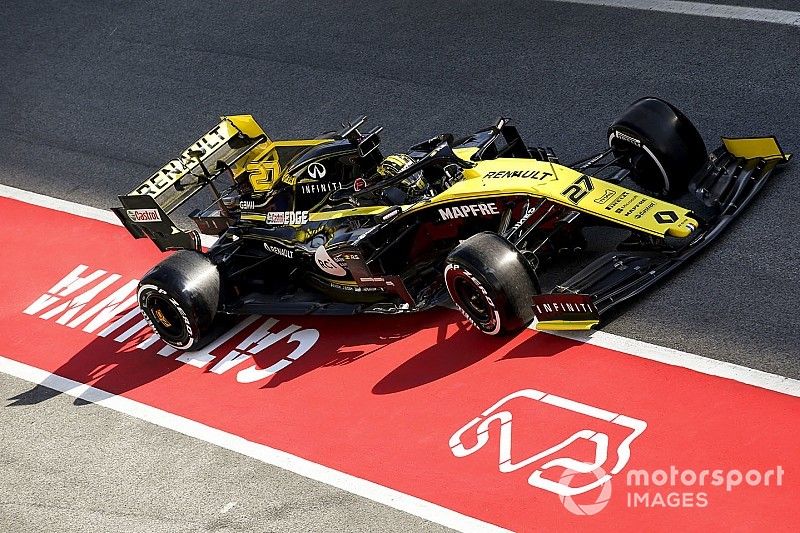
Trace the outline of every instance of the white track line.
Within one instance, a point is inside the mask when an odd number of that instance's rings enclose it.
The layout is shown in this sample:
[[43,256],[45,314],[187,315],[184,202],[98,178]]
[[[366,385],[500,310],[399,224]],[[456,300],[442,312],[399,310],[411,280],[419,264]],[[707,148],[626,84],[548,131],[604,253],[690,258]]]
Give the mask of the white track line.
[[634,356],[684,368],[708,375],[729,379],[745,384],[800,398],[800,380],[774,374],[739,365],[661,346],[601,331],[590,331],[588,332],[547,332],[563,337],[629,354]]
[[459,513],[432,503],[357,477],[337,471],[294,455],[260,444],[249,441],[238,436],[121,396],[112,394],[85,384],[55,375],[35,367],[0,356],[0,372],[37,384],[46,383],[46,387],[102,406],[113,410],[247,456],[388,506],[457,530],[483,532],[507,532],[507,530]]
[[[705,374],[728,379],[800,398],[800,380],[790,378],[726,362],[660,346],[600,331],[590,332],[549,332],[557,335],[666,364],[685,368]],[[57,210],[100,221],[121,225],[115,216],[109,211],[47,196],[0,184],[0,197],[6,197],[34,205]],[[203,244],[208,245],[215,241],[212,237]]]
[[[123,226],[117,218],[110,210],[102,209],[44,195],[37,193],[0,184],[0,197],[6,197],[30,204],[100,221],[119,226]],[[206,235],[201,235],[201,241],[204,247],[210,247],[217,239],[214,237]]]
[[625,8],[679,14],[731,19],[772,23],[800,27],[800,11],[792,11],[775,9],[694,2],[674,0],[548,0],[554,2]]

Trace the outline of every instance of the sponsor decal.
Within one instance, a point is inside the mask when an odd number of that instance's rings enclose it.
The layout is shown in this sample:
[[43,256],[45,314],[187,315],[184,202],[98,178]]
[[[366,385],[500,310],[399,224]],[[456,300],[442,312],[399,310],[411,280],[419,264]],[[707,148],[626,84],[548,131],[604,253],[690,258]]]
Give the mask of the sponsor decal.
[[343,277],[347,275],[347,271],[329,255],[328,251],[325,248],[323,244],[316,249],[314,256],[314,260],[319,269],[328,274],[339,277]]
[[597,312],[590,300],[582,301],[568,301],[565,299],[562,301],[552,297],[553,295],[539,295],[545,299],[539,301],[535,301],[534,306],[537,316],[544,316],[551,315],[559,316],[566,313],[585,314],[585,313],[595,315]]
[[614,209],[617,205],[630,195],[630,193],[626,191],[624,192],[623,192],[616,198],[603,208],[606,210],[610,210]]
[[590,177],[586,175],[581,175],[576,181],[562,192],[562,196],[566,197],[575,204],[577,204],[590,192],[595,189],[594,188],[592,181]]
[[325,285],[333,289],[342,291],[358,293],[376,293],[380,292],[382,293],[387,292],[387,286],[354,285],[338,282],[327,279],[323,281]]
[[582,168],[586,168],[606,157],[607,154],[601,153],[582,163],[581,166]]
[[355,179],[354,184],[354,189],[355,191],[359,191],[366,187],[367,183],[365,179],[361,177],[359,177]]
[[612,198],[614,197],[615,193],[616,192],[612,189],[606,189],[604,193],[598,198],[594,200],[594,202],[599,204],[603,204],[607,202]]
[[626,191],[621,193],[603,208],[606,210],[612,211],[627,218],[633,217],[634,219],[639,220],[657,205],[655,201],[648,197]]
[[255,201],[253,200],[240,200],[239,202],[239,206],[240,210],[251,210],[255,209]]
[[571,322],[587,322],[595,325],[599,320],[599,315],[591,296],[583,294],[563,293],[552,293],[533,296],[534,324],[535,329],[550,329],[550,326],[562,321]]
[[512,228],[509,234],[513,234],[520,229],[535,212],[537,208],[533,207],[534,208],[529,208],[516,224]]
[[358,285],[366,292],[376,289],[380,291],[384,291],[394,287],[395,286],[395,282],[389,279],[382,277],[363,277],[358,279]]
[[363,261],[363,258],[360,253],[356,252],[343,252],[336,254],[335,259],[337,263],[342,264],[342,262],[351,261]]
[[156,209],[131,209],[126,211],[128,217],[134,222],[161,222],[162,220],[159,211]]
[[489,172],[482,177],[486,178],[522,178],[542,180],[554,175],[551,173],[538,170],[513,170],[509,171],[497,171]]
[[647,198],[642,198],[631,207],[626,210],[624,214],[625,217],[629,217],[635,212],[642,206],[649,201],[648,200]]
[[650,201],[650,203],[646,206],[633,217],[636,219],[640,219],[646,214],[654,207],[656,206],[656,202]]
[[483,203],[469,204],[439,209],[439,213],[442,220],[448,220],[460,218],[465,218],[473,216],[490,216],[499,214],[499,210],[494,202]]
[[[136,304],[136,293],[139,280],[131,279],[118,286],[122,276],[102,270],[91,271],[87,265],[79,265],[28,306],[22,313],[70,328],[80,328],[83,332],[124,344],[134,342],[134,348],[163,357],[174,357],[175,361],[219,375],[240,367],[234,378],[239,383],[252,383],[266,379],[287,367],[311,350],[319,339],[319,330],[279,321],[274,318],[249,316],[207,347],[194,351],[180,351],[164,343],[150,328]],[[262,368],[251,359],[273,349],[277,353],[287,352],[286,344],[291,352],[267,368]],[[235,348],[224,351],[221,347],[232,343]],[[167,319],[156,315],[157,319],[167,326]],[[116,289],[103,299],[102,296],[111,289]],[[251,364],[241,368],[247,361]]]
[[615,209],[615,213],[619,214],[623,214],[628,209],[630,205],[636,201],[636,200],[641,197],[637,194],[633,194],[628,197],[626,201],[620,205]]
[[301,225],[308,222],[308,211],[271,211],[266,214],[266,223],[273,225]]
[[326,170],[325,166],[318,162],[315,162],[310,164],[307,170],[308,176],[314,179],[319,179],[323,178],[326,174]]
[[337,190],[342,188],[341,182],[328,182],[324,183],[318,183],[300,184],[300,192],[304,194],[312,194],[325,193]]
[[222,129],[221,125],[218,125],[185,150],[178,158],[170,161],[133,191],[133,194],[157,196],[198,165],[197,160],[189,155],[192,151],[202,152],[202,158],[206,157],[229,140]]
[[[499,448],[498,471],[504,475],[530,466],[535,469],[528,475],[527,482],[531,487],[553,493],[563,498],[580,495],[603,486],[624,469],[630,459],[632,442],[644,432],[648,425],[645,421],[533,389],[525,389],[507,395],[470,420],[450,437],[449,445],[454,456],[462,459],[477,452],[490,442]],[[534,443],[520,436],[528,434],[528,424],[536,419],[537,425],[545,424],[553,408],[572,412],[577,423],[573,428],[560,429],[561,433],[547,434],[553,441]],[[553,478],[550,469],[571,469],[582,474],[578,480],[564,472],[560,478]],[[583,446],[591,446],[595,451],[587,457],[581,453],[578,458],[570,456]],[[618,442],[616,449],[609,445],[613,442]],[[491,437],[492,432],[500,434]],[[595,508],[598,513],[602,508]]]
[[654,214],[654,217],[657,222],[661,224],[668,224],[677,222],[679,218],[676,212],[669,210],[671,211],[660,211]]
[[289,259],[293,259],[293,251],[283,247],[274,245],[269,243],[264,243],[264,248],[268,251],[272,253]]

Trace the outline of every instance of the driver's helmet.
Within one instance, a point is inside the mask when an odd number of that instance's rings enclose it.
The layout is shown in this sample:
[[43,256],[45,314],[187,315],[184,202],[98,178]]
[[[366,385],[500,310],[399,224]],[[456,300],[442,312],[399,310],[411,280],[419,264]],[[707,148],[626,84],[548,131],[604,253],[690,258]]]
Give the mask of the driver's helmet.
[[[403,171],[415,163],[415,160],[407,154],[400,153],[390,155],[383,159],[377,168],[377,172],[381,177],[381,179],[387,179],[396,176]],[[421,190],[425,190],[427,185],[420,170],[402,180],[401,185],[410,188],[415,188]]]

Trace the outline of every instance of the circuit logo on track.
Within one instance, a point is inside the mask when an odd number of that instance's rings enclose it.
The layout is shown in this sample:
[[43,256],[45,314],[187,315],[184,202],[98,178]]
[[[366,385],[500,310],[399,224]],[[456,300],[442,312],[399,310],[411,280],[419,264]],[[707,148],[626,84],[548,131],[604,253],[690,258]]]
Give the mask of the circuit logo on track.
[[[498,470],[502,473],[509,473],[528,467],[533,469],[528,478],[528,484],[535,488],[554,493],[562,498],[573,497],[600,488],[625,468],[630,458],[632,442],[646,430],[647,422],[533,389],[523,389],[501,399],[460,428],[450,437],[449,444],[454,457],[465,458],[481,450],[493,439],[498,447]],[[537,427],[549,420],[552,427],[543,432],[540,427],[531,438],[527,417],[532,417]],[[551,469],[558,472],[560,468],[574,471],[572,476],[553,477]],[[556,440],[540,442],[535,439],[543,433]],[[585,458],[587,447],[594,451]],[[491,431],[499,434],[490,439]],[[615,448],[609,445],[614,441],[618,442]]]
[[[268,378],[296,361],[311,350],[319,339],[319,331],[294,324],[281,324],[276,318],[248,316],[210,345],[200,350],[180,352],[164,343],[148,326],[136,304],[136,292],[139,280],[133,279],[122,282],[122,276],[102,270],[91,271],[87,265],[79,265],[23,310],[24,314],[53,321],[57,324],[122,343],[138,341],[134,348],[165,357],[176,355],[175,360],[197,368],[206,368],[212,374],[223,374],[239,366],[272,347],[288,344],[291,351],[278,361],[264,368],[253,364],[236,372],[236,382],[251,383]],[[235,342],[235,347],[226,351],[221,348]],[[280,351],[287,351],[284,345]]]

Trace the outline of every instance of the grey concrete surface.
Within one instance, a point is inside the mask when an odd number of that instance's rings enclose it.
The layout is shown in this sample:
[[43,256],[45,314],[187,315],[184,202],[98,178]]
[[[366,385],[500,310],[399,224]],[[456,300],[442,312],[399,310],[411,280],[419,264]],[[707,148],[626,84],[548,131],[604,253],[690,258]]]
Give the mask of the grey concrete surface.
[[[800,151],[800,89],[800,31],[777,25],[535,1],[457,2],[388,1],[368,2],[276,1],[182,2],[12,1],[0,3],[0,183],[105,208],[213,125],[219,114],[252,113],[274,137],[315,134],[363,113],[385,128],[384,146],[398,149],[442,131],[465,133],[484,127],[500,115],[512,117],[530,144],[552,145],[565,161],[602,146],[606,126],[628,103],[642,95],[659,95],[677,104],[693,119],[711,146],[722,135],[776,134],[787,151]],[[270,468],[89,407],[75,408],[60,399],[20,411],[0,407],[7,424],[17,424],[15,431],[3,430],[3,453],[12,454],[2,471],[34,473],[2,482],[21,498],[3,508],[19,524],[67,523],[80,517],[110,525],[115,519],[97,508],[116,508],[132,528],[155,524],[179,529],[179,520],[194,520],[188,527],[209,527],[216,511],[232,498],[206,499]],[[796,163],[777,176],[740,221],[704,255],[608,325],[606,331],[796,378],[800,377],[800,255],[797,244],[800,171]],[[426,528],[412,519],[290,475],[284,492],[260,502],[261,515],[285,514],[321,528]],[[46,506],[34,506],[36,489],[80,488],[84,501],[74,510],[69,490],[50,490]],[[354,522],[337,522],[315,506],[310,490]],[[69,474],[48,477],[35,454],[44,453]],[[173,453],[167,442],[180,450],[160,464],[128,443],[132,440],[152,452]],[[292,528],[290,519],[268,518],[257,527]],[[58,457],[75,438],[83,436],[83,452]],[[786,8],[787,1],[762,1],[753,6]],[[263,481],[249,485],[256,504]],[[150,494],[147,483],[159,483],[159,494]],[[97,452],[97,434],[109,458]],[[14,383],[4,379],[4,388],[16,392]],[[213,461],[190,462],[195,454]],[[283,477],[272,473],[277,488]],[[135,472],[150,473],[145,482]]]
[[42,390],[26,396],[26,405],[8,399],[33,388],[30,383],[0,373],[0,532],[16,533],[93,531],[106,533],[328,531],[368,532],[449,531],[441,526],[215,446],[93,404],[87,404],[66,395],[53,396]]

